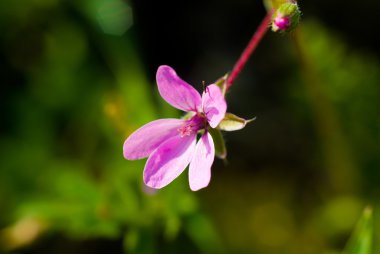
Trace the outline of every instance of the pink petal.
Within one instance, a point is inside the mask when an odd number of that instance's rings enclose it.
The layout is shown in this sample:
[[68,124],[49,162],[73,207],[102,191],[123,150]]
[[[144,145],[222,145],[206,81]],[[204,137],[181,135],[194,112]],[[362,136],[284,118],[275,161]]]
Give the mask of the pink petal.
[[203,93],[202,98],[203,112],[204,112],[211,127],[213,128],[217,127],[217,126],[224,117],[226,112],[227,106],[226,102],[222,93],[219,87],[213,84],[208,86],[207,86],[204,92]]
[[191,190],[196,191],[207,186],[209,184],[211,177],[211,167],[214,160],[215,151],[214,147],[214,143],[211,135],[207,132],[205,132],[197,143],[195,152],[192,160],[189,167],[189,181]]
[[160,95],[170,104],[174,107],[184,111],[193,111],[198,112],[201,106],[201,99],[200,95],[197,90],[187,83],[180,78],[172,68],[168,66],[163,65],[158,68],[156,76],[157,83]]
[[178,129],[184,124],[185,120],[177,119],[160,119],[151,122],[143,126],[130,135],[124,143],[123,150],[124,157],[127,159],[132,160],[140,159],[148,156],[164,142],[168,139],[178,134]]
[[193,156],[196,142],[196,134],[191,135],[182,137],[178,135],[168,140],[160,146],[154,151],[148,159],[145,166],[144,173],[144,181],[147,186],[154,188],[159,189],[167,185],[180,175],[183,172]]

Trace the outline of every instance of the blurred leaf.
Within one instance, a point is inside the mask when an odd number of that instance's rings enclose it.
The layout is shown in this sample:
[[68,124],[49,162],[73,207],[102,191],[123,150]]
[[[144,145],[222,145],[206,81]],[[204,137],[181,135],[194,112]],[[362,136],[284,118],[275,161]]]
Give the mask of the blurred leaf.
[[358,217],[361,215],[362,211],[363,204],[360,199],[350,196],[339,196],[330,199],[323,207],[319,212],[318,222],[313,227],[318,228],[326,235],[333,237],[337,235],[343,234],[350,230],[354,227]]
[[21,218],[26,217],[34,216],[47,222],[50,229],[58,229],[68,235],[75,237],[87,237],[91,236],[96,237],[100,236],[105,237],[116,237],[119,233],[119,227],[103,200],[101,191],[95,182],[89,176],[84,173],[80,165],[71,164],[57,161],[55,166],[51,167],[49,172],[44,175],[48,182],[43,182],[44,186],[41,186],[39,192],[36,193],[34,198],[31,198],[18,207],[18,213]]
[[373,215],[372,217],[373,212],[371,207],[366,207],[351,237],[348,242],[343,254],[371,254],[372,252],[373,225]]
[[104,32],[104,33],[112,35],[117,35],[119,36],[123,34],[132,26],[133,22],[132,10],[125,1],[117,0],[104,0],[100,1],[94,1],[97,5],[97,16],[99,24]]
[[156,253],[155,249],[154,236],[152,231],[146,228],[137,229],[133,228],[126,233],[123,244],[124,244],[124,248],[130,253],[143,254],[147,254]]
[[185,230],[190,237],[195,243],[202,252],[203,253],[224,253],[221,242],[215,229],[209,219],[204,215],[199,213],[191,216],[186,220],[185,226]]

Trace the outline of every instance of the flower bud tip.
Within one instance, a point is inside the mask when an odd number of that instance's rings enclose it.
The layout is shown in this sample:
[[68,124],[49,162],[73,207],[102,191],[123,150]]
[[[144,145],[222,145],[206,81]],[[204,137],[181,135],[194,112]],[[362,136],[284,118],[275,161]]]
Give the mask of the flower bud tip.
[[294,2],[288,2],[281,5],[280,6],[274,13],[272,20],[272,31],[277,32],[277,31],[282,32],[288,32],[292,30],[298,25],[301,13],[299,9],[297,4]]

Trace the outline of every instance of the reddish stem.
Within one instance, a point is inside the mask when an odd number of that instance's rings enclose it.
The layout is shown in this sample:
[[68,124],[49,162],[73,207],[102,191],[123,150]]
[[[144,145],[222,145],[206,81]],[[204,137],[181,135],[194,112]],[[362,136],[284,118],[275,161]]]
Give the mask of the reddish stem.
[[267,31],[272,18],[272,15],[273,11],[268,11],[267,15],[264,18],[256,31],[253,35],[247,46],[242,53],[239,59],[236,63],[231,73],[228,78],[227,82],[226,89],[227,90],[231,87],[234,81],[242,70],[248,60],[253,52],[256,48],[263,37]]

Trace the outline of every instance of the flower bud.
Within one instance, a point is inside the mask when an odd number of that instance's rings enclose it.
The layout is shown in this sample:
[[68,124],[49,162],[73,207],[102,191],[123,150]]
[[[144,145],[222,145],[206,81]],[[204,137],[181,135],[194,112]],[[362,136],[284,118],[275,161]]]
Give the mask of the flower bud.
[[277,32],[277,31],[282,32],[288,32],[292,30],[298,25],[300,18],[301,13],[299,9],[297,4],[294,2],[286,2],[288,3],[281,4],[279,8],[274,12],[272,23],[272,31]]

